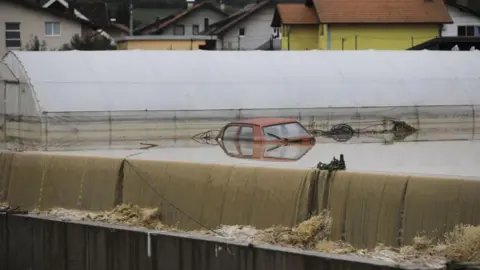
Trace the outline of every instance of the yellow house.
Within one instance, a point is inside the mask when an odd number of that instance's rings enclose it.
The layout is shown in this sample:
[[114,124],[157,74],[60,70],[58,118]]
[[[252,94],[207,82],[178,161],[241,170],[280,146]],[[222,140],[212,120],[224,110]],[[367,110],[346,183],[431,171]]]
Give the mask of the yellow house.
[[[147,50],[196,50],[200,49],[204,46],[207,46],[207,42],[208,43],[213,45],[216,39],[214,36],[204,36],[200,35],[188,36],[179,36],[161,35],[156,36],[127,36],[117,39],[117,45],[118,49],[123,50],[134,50],[138,49]],[[208,42],[212,41],[213,43]]]
[[271,26],[281,28],[282,38],[282,50],[307,50],[311,49],[328,50],[363,50],[367,49],[386,50],[404,50],[424,42],[441,36],[441,30],[444,24],[453,23],[443,0],[406,0],[398,1],[382,0],[364,0],[360,1],[354,0],[306,0],[306,3],[278,3]]

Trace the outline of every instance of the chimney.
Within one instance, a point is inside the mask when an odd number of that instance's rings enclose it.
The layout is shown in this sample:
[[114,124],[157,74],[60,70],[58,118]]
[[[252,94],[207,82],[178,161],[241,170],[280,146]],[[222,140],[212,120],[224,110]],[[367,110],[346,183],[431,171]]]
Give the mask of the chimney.
[[73,15],[74,13],[74,12],[76,5],[76,0],[70,0],[68,3],[68,13]]
[[223,11],[225,11],[225,2],[222,0],[220,2],[220,9]]
[[195,0],[186,0],[187,4],[187,9],[189,9],[193,7],[195,2]]

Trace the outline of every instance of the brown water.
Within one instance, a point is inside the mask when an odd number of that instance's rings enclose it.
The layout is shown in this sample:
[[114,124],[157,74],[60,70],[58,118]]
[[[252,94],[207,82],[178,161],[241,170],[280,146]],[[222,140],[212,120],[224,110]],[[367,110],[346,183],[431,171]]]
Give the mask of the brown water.
[[[340,154],[344,154],[348,171],[400,173],[473,177],[480,177],[480,141],[440,141],[418,142],[397,142],[393,144],[371,143],[318,143],[310,148],[293,145],[281,146],[272,150],[273,146],[253,148],[252,144],[242,144],[226,143],[223,148],[218,145],[204,145],[187,141],[178,141],[147,149],[138,149],[146,145],[128,145],[133,149],[69,151],[56,151],[47,153],[112,157],[119,157],[133,159],[174,161],[197,162],[202,163],[252,166],[269,166],[295,168],[314,168],[319,161],[326,163],[330,162],[334,156],[338,158]],[[241,152],[244,155],[240,157],[230,156]]]

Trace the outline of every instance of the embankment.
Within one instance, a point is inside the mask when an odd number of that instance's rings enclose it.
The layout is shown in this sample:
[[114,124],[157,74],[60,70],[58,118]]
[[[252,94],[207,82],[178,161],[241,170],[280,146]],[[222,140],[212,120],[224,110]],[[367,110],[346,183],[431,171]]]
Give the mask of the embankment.
[[21,153],[3,152],[0,157],[0,199],[29,210],[37,209],[41,210],[57,207],[87,210],[108,210],[121,203],[130,203],[145,207],[159,207],[163,223],[186,230],[237,224],[251,225],[260,229],[276,225],[293,226],[325,208],[329,208],[333,218],[332,240],[345,240],[358,247],[373,247],[380,242],[392,246],[410,245],[417,233],[424,232],[427,236],[440,237],[460,223],[475,225],[480,225],[480,199],[475,195],[480,193],[480,181],[448,178],[338,172],[331,175],[323,171],[298,169],[287,169],[217,165],[158,161],[80,156],[58,156],[42,153]]

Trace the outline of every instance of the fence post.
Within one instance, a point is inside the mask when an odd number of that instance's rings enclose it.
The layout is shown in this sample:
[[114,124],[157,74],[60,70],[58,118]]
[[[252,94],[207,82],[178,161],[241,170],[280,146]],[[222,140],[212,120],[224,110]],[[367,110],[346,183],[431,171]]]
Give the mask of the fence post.
[[3,118],[4,121],[3,122],[4,140],[4,149],[7,150],[7,101],[6,103],[7,97],[7,85],[5,81],[4,84],[4,98],[3,102],[4,107]]
[[43,112],[43,116],[45,125],[44,127],[45,131],[45,140],[44,151],[48,151],[48,112]]
[[111,149],[112,141],[112,120],[111,111],[108,111],[108,115],[109,127],[109,146]]
[[472,132],[472,142],[475,138],[476,132],[476,116],[475,107],[472,103],[471,108],[472,106],[472,119],[473,123]]
[[[418,105],[416,105],[414,106],[417,120],[417,130],[420,130],[420,114],[419,110]],[[416,132],[416,138],[417,136],[416,140],[418,141],[419,137],[418,139],[419,135],[419,132]]]

